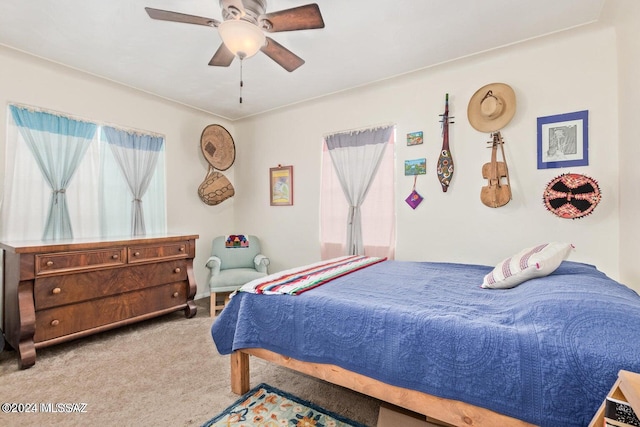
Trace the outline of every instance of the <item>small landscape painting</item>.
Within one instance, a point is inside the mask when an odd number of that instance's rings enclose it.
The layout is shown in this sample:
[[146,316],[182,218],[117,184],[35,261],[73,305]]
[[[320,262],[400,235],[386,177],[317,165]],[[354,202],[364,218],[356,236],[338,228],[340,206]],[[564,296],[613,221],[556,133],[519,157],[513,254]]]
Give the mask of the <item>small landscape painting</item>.
[[412,132],[407,134],[407,144],[408,146],[421,144],[423,143],[423,132],[421,131],[415,131],[417,132]]
[[405,172],[405,176],[419,175],[426,174],[426,158],[419,158],[421,159],[405,160],[405,166],[404,168]]

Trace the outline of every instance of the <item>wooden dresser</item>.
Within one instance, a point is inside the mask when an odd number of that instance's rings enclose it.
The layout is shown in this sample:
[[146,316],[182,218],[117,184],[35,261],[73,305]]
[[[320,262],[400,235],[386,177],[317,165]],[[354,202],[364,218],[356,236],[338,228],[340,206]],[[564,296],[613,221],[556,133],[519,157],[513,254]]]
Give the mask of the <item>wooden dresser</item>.
[[0,248],[4,249],[4,295],[3,329],[6,340],[18,353],[20,368],[26,368],[35,364],[37,349],[183,309],[187,318],[195,315],[197,309],[193,300],[197,289],[193,271],[196,235],[163,235],[107,240],[79,240],[42,242],[0,242]]

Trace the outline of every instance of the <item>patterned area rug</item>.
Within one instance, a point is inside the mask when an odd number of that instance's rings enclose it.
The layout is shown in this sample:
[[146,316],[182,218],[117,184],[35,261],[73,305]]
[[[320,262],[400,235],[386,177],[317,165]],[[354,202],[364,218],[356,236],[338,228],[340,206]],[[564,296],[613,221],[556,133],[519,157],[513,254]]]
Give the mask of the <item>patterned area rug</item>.
[[315,427],[367,427],[362,424],[353,421],[319,407],[309,402],[263,383],[257,386],[248,392],[232,405],[221,413],[206,423],[201,427]]

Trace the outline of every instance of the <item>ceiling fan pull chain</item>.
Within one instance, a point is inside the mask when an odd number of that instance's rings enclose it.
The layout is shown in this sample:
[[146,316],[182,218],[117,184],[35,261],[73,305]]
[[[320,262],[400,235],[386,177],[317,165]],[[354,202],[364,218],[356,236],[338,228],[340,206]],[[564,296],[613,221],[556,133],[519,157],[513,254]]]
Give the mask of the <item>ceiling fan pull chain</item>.
[[243,60],[244,59],[240,58],[240,93],[239,102],[241,105],[243,101],[242,98],[243,78]]

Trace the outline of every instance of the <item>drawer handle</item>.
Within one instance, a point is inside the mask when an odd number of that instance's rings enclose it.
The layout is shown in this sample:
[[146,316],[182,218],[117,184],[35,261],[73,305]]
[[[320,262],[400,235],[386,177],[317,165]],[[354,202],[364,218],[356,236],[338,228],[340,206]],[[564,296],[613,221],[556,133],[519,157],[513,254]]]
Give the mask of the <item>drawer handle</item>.
[[180,273],[181,271],[182,270],[178,267],[174,269],[175,274],[176,273]]
[[53,320],[52,320],[50,324],[52,325],[50,326],[58,326],[60,322],[60,321],[56,319],[55,319]]
[[52,289],[52,294],[56,295],[61,293],[61,288],[57,287]]
[[53,261],[49,261],[45,264],[48,266],[52,266],[54,263]]
[[133,255],[137,257],[140,256],[140,252],[135,252]]
[[113,256],[112,254],[112,259],[116,260],[117,258],[118,260],[119,256],[118,254],[114,254]]
[[174,292],[172,296],[174,297],[172,298],[176,298],[180,295],[179,294],[178,292]]
[[185,251],[185,247],[181,246],[179,249],[180,252],[184,252]]

